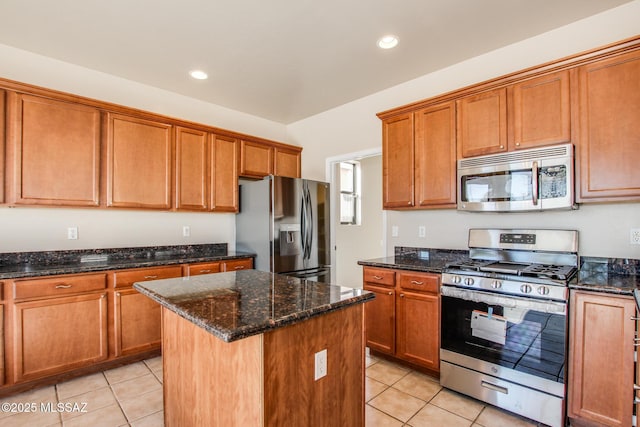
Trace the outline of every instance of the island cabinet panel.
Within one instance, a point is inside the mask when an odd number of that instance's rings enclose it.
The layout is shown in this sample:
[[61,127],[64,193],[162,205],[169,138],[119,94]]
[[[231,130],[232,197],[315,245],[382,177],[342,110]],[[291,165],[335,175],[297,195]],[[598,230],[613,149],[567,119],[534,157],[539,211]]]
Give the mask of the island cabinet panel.
[[[169,426],[220,426],[239,427],[264,425],[263,398],[268,398],[263,393],[263,335],[256,335],[229,343],[224,342],[198,326],[163,308],[162,316],[163,334],[163,379],[164,401],[164,425]],[[298,390],[288,389],[293,396]]]
[[412,112],[384,120],[382,124],[383,134],[383,208],[408,208],[414,206],[414,117]]
[[635,302],[632,297],[573,291],[570,300],[570,337],[569,356],[568,413],[573,425],[631,426],[634,402],[634,361],[635,315]]
[[113,326],[112,341],[114,345],[113,353],[117,357],[156,349],[160,347],[161,339],[161,312],[159,304],[139,293],[132,288],[133,283],[151,280],[182,277],[182,266],[177,266],[119,271],[109,276],[112,282],[113,294],[111,313]]
[[262,178],[267,175],[274,174],[273,153],[274,148],[270,145],[260,143],[251,141],[242,140],[240,145],[241,149],[240,162],[240,175],[245,177]]
[[9,105],[9,118],[10,128],[7,148],[9,171],[12,178],[12,184],[9,189],[11,201],[16,204],[29,204],[75,206],[99,206],[101,113],[98,109],[77,103],[63,102],[29,95],[12,93]]
[[510,150],[534,148],[538,146],[571,142],[571,114],[570,77],[568,69],[524,81],[508,87],[508,116],[510,129],[508,135],[508,145]]
[[640,51],[634,51],[579,67],[580,133],[577,148],[579,154],[576,162],[579,166],[579,187],[578,202],[621,201],[640,201],[640,119]]
[[[5,322],[4,317],[5,311],[4,304],[0,304],[0,386],[5,384]],[[0,288],[3,286],[1,281],[0,283]]]
[[207,132],[181,127],[175,127],[176,152],[175,161],[176,185],[176,209],[183,210],[205,211],[209,209],[209,175],[208,136]]
[[274,175],[278,176],[300,178],[301,176],[301,149],[291,149],[279,147],[275,147],[274,156]]
[[457,123],[458,145],[458,157],[470,157],[505,151],[507,151],[507,92],[505,87],[465,97],[457,101]]
[[147,120],[116,114],[108,114],[107,148],[107,206],[114,207],[160,209],[170,209],[172,205],[173,149],[172,126],[165,123]]
[[[364,426],[364,341],[362,325],[363,309],[362,305],[357,305],[266,333],[264,337],[264,366],[265,426]],[[327,375],[316,380],[314,376],[315,354],[326,349],[327,358]]]
[[457,171],[456,152],[455,103],[449,102],[420,110],[414,113],[415,127],[414,143],[415,151],[415,204],[420,207],[456,207],[456,175]]
[[108,355],[107,344],[107,303],[106,292],[88,294],[14,303],[13,311],[13,327],[12,361],[14,382],[26,381],[77,369],[107,359]]
[[219,135],[211,135],[211,163],[212,167],[211,174],[211,185],[212,191],[210,204],[213,210],[219,212],[237,212],[239,207],[238,181],[239,145],[238,139]]

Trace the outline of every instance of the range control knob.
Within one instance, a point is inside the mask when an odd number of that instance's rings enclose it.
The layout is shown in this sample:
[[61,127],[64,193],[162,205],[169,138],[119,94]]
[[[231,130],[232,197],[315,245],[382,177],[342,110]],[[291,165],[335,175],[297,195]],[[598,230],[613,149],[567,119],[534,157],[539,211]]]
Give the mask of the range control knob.
[[465,278],[464,280],[464,284],[468,286],[472,286],[474,283],[474,279],[472,278]]
[[460,284],[462,280],[460,276],[453,276],[452,279],[453,284]]
[[502,282],[498,280],[495,280],[490,283],[491,288],[496,289],[500,289],[502,286]]
[[548,287],[546,286],[539,286],[537,289],[537,293],[540,295],[548,295],[550,291]]
[[528,284],[524,284],[520,286],[520,291],[525,294],[531,293],[532,289],[532,286]]

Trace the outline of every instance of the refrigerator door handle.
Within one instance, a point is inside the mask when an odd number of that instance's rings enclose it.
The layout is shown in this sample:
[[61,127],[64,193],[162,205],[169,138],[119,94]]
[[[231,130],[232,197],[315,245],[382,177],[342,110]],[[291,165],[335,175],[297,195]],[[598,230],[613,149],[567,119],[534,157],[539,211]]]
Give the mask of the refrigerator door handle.
[[305,190],[303,182],[303,186],[301,198],[301,208],[300,212],[301,232],[301,244],[303,252],[303,260],[305,260],[307,252],[306,244],[307,240],[306,233],[307,235],[307,223],[306,225],[307,215],[306,197]]
[[307,227],[306,236],[307,240],[306,245],[306,258],[310,260],[313,240],[313,233],[314,229],[313,218],[313,205],[311,199],[311,195],[307,184],[305,193],[307,209],[306,209],[308,217],[306,223],[307,221]]

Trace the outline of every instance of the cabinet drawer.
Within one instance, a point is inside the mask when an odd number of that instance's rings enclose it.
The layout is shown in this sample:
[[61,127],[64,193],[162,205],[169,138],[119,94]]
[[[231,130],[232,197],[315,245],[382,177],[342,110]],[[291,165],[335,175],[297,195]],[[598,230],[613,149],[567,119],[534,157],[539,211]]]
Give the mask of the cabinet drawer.
[[115,287],[118,288],[130,286],[137,282],[160,279],[182,277],[182,266],[170,266],[172,267],[149,268],[124,271],[114,273],[113,278]]
[[391,270],[372,268],[363,268],[364,283],[374,283],[382,285],[391,286],[395,286],[395,271]]
[[402,289],[410,289],[433,293],[438,293],[439,282],[440,276],[435,274],[402,273],[398,273],[399,284]]
[[23,299],[39,297],[55,296],[100,290],[106,288],[106,273],[99,274],[49,277],[47,278],[23,280],[14,282],[14,299]]
[[217,273],[221,271],[221,267],[220,262],[213,262],[211,263],[206,263],[190,265],[186,266],[186,274],[187,276],[207,274]]
[[237,259],[239,260],[226,261],[224,264],[224,271],[228,272],[230,271],[234,271],[246,269],[253,269],[253,259]]

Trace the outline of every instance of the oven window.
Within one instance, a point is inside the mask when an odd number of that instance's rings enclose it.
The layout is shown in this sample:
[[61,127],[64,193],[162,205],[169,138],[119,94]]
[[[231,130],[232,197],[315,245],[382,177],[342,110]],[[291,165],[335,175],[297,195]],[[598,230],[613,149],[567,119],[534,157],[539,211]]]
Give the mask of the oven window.
[[465,202],[488,202],[511,201],[524,201],[533,199],[532,188],[532,169],[526,169],[470,175],[461,176],[461,199]]
[[471,357],[558,382],[563,383],[564,377],[566,346],[566,316],[523,309],[504,307],[497,305],[490,306],[484,303],[468,301],[443,295],[442,300],[441,344],[444,349]]

